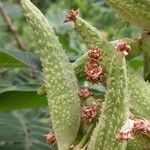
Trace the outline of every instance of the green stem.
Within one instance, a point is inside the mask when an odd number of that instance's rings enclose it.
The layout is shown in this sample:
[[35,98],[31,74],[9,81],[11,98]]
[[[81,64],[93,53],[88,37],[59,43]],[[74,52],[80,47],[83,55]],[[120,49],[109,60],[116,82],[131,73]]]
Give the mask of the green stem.
[[91,124],[91,126],[90,124],[86,131],[83,137],[79,143],[72,149],[74,150],[78,150],[83,148],[86,144],[90,138],[92,132],[95,126],[95,124]]

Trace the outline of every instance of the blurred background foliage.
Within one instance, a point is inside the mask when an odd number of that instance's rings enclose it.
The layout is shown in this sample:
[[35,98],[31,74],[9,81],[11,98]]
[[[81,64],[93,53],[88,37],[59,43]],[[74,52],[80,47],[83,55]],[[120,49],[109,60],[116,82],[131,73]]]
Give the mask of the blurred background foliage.
[[[43,150],[49,149],[49,147],[44,136],[46,134],[51,130],[51,126],[49,122],[49,113],[46,106],[47,104],[45,95],[41,96],[37,96],[37,90],[42,83],[42,73],[39,71],[27,68],[4,53],[6,51],[10,52],[17,57],[21,55],[19,52],[24,51],[38,53],[29,27],[26,22],[20,7],[19,4],[19,0],[0,0],[1,9],[0,18],[0,112],[0,150],[18,150],[22,149],[27,150]],[[142,31],[139,27],[131,25],[124,20],[118,17],[110,7],[106,5],[105,0],[35,0],[31,0],[45,15],[53,26],[71,62],[73,62],[83,54],[86,52],[86,46],[77,33],[73,30],[74,26],[73,23],[63,23],[66,14],[69,9],[80,9],[80,16],[90,23],[98,28],[106,40],[111,41],[123,38],[137,38]],[[143,67],[143,54],[129,61],[131,66],[142,75]],[[96,93],[101,93],[102,97],[106,90],[101,86],[91,87]],[[6,20],[5,16],[11,18],[11,27],[13,26],[13,30],[11,29]],[[38,56],[33,59],[23,59],[27,63],[31,61],[37,62]],[[21,46],[19,46],[18,39],[20,40]],[[6,16],[1,12],[4,11]],[[16,35],[18,38],[16,41]]]

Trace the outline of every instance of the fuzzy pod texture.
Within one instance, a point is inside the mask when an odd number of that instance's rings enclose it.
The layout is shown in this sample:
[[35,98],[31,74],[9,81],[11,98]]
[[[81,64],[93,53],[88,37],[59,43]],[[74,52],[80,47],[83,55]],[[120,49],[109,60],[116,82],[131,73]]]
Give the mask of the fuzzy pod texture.
[[28,23],[32,27],[35,40],[39,48],[39,52],[41,57],[42,67],[43,65],[44,80],[46,88],[48,103],[51,114],[52,123],[58,146],[58,150],[68,150],[71,145],[74,141],[77,135],[80,123],[81,114],[80,109],[80,101],[78,95],[78,87],[77,82],[72,66],[69,62],[68,58],[67,58],[63,49],[58,40],[58,38],[55,34],[53,29],[41,12],[28,0],[21,0],[21,4]]
[[143,36],[144,39],[142,41],[142,48],[144,55],[144,78],[145,80],[149,80],[150,82],[150,52],[149,54],[150,46],[150,34],[146,35],[144,38]]
[[[82,38],[90,48],[92,46],[90,45],[95,45],[99,47],[104,54],[106,54],[107,58],[102,61],[101,63],[104,67],[105,66],[111,63],[111,59],[114,53],[113,51],[115,51],[114,46],[118,41],[119,40],[109,43],[106,41],[104,39],[101,34],[99,30],[98,30],[87,22],[81,18],[79,17],[78,16],[75,22],[75,30],[80,34]],[[87,77],[82,73],[81,73],[83,70],[83,64],[89,59],[85,56],[88,54],[86,54],[82,56],[73,64],[76,74],[76,76],[80,79]],[[127,42],[129,42],[131,46],[131,48],[136,49],[136,54],[131,51],[131,53],[126,57],[129,59],[131,59],[134,55],[134,57],[138,56],[142,52],[140,48],[140,43],[138,41],[134,41],[131,39],[125,38],[124,40]]]
[[[150,85],[143,80],[138,74],[131,69],[129,65],[127,65],[129,81],[129,89],[131,96],[131,111],[134,112],[135,115],[140,116],[145,118],[150,119],[150,99],[149,101],[150,93]],[[101,36],[99,31],[88,23],[78,17],[75,23],[75,28],[80,34],[83,40],[89,45],[97,45],[105,55],[106,55],[101,63],[101,64],[108,75],[108,70],[111,62],[111,58],[113,57],[115,51],[116,51],[114,47],[109,43],[103,40],[102,36]],[[87,53],[86,53],[73,64],[74,69],[77,77],[80,79],[80,78],[85,79],[86,76],[85,75],[83,69],[84,64],[88,61],[88,58]]]
[[107,0],[108,4],[115,9],[118,14],[130,22],[134,23],[144,28],[144,29],[148,29],[149,31],[150,27],[150,0]]
[[[94,27],[79,17],[78,16],[75,22],[75,30],[80,33],[80,34],[82,38],[90,48],[93,45],[99,47],[104,54],[106,54],[107,58],[107,59],[104,58],[102,62],[101,60],[101,65],[106,66],[106,65],[111,63],[112,55],[113,57],[112,49],[112,45],[108,43],[106,45],[106,41],[104,41],[99,31]],[[86,54],[84,55],[77,60],[73,65],[76,73],[76,76],[79,78],[84,78],[86,77],[85,74],[81,73],[82,70],[83,72],[83,67],[82,67],[88,59],[85,55],[88,55]],[[106,48],[107,50],[105,53]],[[114,50],[115,52],[115,49]]]
[[150,150],[150,141],[149,137],[143,134],[144,135],[138,135],[132,140],[130,140],[128,141],[127,150]]
[[134,71],[129,68],[129,70],[128,68],[130,74],[129,77],[130,78],[129,81],[129,89],[131,97],[131,111],[134,115],[142,117],[148,119],[150,119],[150,85],[147,81],[146,83],[141,76],[136,74]]
[[107,85],[107,91],[105,96],[105,100],[99,120],[99,121],[94,130],[93,134],[89,143],[88,150],[121,150],[126,149],[126,141],[120,141],[115,138],[117,133],[121,128],[124,124],[129,114],[129,96],[130,98],[128,91],[128,82],[126,66],[126,62],[125,58],[122,53],[118,53],[117,51],[115,55],[112,59]]

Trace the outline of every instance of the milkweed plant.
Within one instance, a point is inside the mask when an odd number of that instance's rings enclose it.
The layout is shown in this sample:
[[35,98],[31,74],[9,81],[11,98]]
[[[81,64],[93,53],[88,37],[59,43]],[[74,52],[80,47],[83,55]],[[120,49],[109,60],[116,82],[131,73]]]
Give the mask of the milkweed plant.
[[[79,33],[87,45],[87,52],[73,63],[70,63],[60,42],[52,27],[39,9],[30,2],[30,0],[21,0],[21,4],[24,14],[29,25],[32,29],[34,38],[38,47],[42,64],[44,77],[44,85],[47,95],[47,100],[50,112],[51,112],[51,119],[53,127],[53,131],[49,132],[46,136],[48,144],[52,145],[56,144],[59,150],[146,150],[150,149],[150,85],[141,78],[129,65],[126,58],[131,55],[142,41],[150,36],[150,0],[107,0],[107,3],[122,17],[130,22],[143,28],[143,32],[138,40],[130,39],[119,39],[112,43],[106,41],[98,30],[87,22],[79,17],[79,10],[70,10],[64,19],[64,23],[74,22],[75,30]],[[106,89],[106,93],[103,99],[95,97],[94,93],[85,85],[82,86],[78,84],[78,80],[87,81],[94,85],[101,83]],[[143,50],[150,48],[143,44]]]

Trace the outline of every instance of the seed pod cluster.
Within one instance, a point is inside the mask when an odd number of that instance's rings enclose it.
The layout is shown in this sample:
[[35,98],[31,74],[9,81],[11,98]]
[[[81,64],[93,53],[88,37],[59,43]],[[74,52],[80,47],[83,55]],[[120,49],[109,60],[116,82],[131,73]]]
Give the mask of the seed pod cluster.
[[[150,119],[150,99],[149,101],[150,93],[150,85],[143,80],[133,69],[132,70],[128,64],[127,65],[127,69],[129,73],[128,72],[129,80],[129,89],[131,96],[131,112],[135,115],[140,116],[145,118]],[[88,45],[92,45],[94,44],[101,48],[102,52],[105,53],[106,56],[101,63],[102,67],[105,68],[105,73],[108,75],[109,70],[111,62],[113,56],[115,51],[116,51],[114,47],[109,43],[104,40],[99,31],[94,27],[90,25],[90,24],[79,17],[78,17],[76,21],[75,22],[75,28],[80,34],[82,38],[87,44]],[[73,64],[76,75],[79,79],[85,79],[86,77],[83,72],[84,72],[83,67],[86,61],[87,63],[88,59],[88,55],[87,53],[84,55]]]

